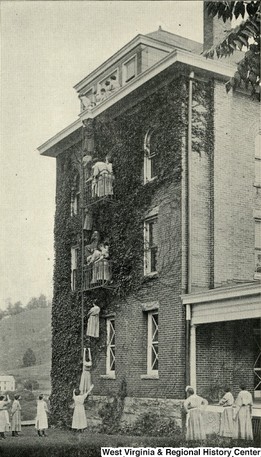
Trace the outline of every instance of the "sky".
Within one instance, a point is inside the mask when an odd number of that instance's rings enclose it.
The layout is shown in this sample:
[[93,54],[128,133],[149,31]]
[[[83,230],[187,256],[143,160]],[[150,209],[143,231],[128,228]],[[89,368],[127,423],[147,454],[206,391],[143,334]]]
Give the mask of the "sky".
[[55,205],[55,159],[38,155],[37,147],[78,118],[80,110],[79,100],[73,86],[138,34],[145,34],[157,30],[160,25],[165,30],[202,42],[203,38],[203,24],[202,1],[29,1],[0,1],[1,17],[1,120],[0,233],[0,309],[6,307],[9,300],[13,303],[19,300],[26,304],[30,298],[44,293],[48,298],[52,298],[52,283],[54,256],[53,245],[53,232]]

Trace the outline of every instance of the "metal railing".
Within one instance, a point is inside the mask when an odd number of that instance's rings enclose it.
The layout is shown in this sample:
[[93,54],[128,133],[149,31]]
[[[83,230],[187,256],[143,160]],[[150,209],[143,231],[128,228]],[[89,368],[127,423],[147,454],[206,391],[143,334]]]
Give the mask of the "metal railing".
[[85,193],[85,205],[92,204],[99,200],[104,199],[109,199],[113,197],[113,190],[114,174],[107,172],[105,172],[86,182]]
[[84,268],[83,273],[83,290],[87,290],[104,287],[110,283],[111,277],[111,270],[110,261],[106,259],[102,259],[83,267]]

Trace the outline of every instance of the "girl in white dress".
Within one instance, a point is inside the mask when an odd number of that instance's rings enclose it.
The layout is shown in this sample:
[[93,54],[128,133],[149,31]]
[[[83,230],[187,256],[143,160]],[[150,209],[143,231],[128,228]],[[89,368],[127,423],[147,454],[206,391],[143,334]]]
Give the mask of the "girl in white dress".
[[239,393],[235,402],[235,415],[234,438],[236,439],[249,440],[253,440],[252,417],[252,413],[253,401],[252,394],[246,390],[246,386],[242,384],[241,386],[241,390]]
[[37,429],[38,433],[39,436],[43,436],[46,437],[45,430],[48,429],[48,421],[47,417],[48,407],[46,403],[43,398],[43,395],[39,395],[39,398],[37,402],[37,411],[35,427]]
[[92,365],[91,351],[89,347],[88,350],[88,359],[86,362],[86,348],[84,348],[83,359],[83,366],[80,384],[80,388],[81,394],[85,394],[90,388],[91,384],[91,372],[90,372]]
[[72,424],[72,429],[78,430],[81,431],[87,427],[87,421],[85,412],[84,403],[85,400],[92,390],[94,386],[92,384],[90,388],[86,393],[82,394],[81,394],[79,389],[74,389],[73,394],[74,406],[74,410]]

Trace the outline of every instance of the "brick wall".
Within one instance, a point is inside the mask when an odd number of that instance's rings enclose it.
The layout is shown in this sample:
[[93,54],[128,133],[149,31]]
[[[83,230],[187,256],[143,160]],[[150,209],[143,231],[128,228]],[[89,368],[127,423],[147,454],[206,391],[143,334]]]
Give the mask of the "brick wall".
[[[128,297],[119,303],[115,315],[116,339],[116,379],[104,379],[99,376],[105,374],[105,353],[101,354],[96,368],[93,373],[93,377],[95,385],[95,393],[110,394],[118,392],[123,378],[127,383],[127,395],[138,397],[165,397],[182,398],[184,390],[185,364],[184,311],[179,297],[181,293],[181,229],[180,186],[171,185],[157,192],[150,207],[159,206],[158,222],[160,227],[159,242],[161,256],[159,263],[161,272],[159,276],[144,283],[143,287],[134,295]],[[147,374],[147,313],[143,311],[142,304],[155,301],[159,301],[159,379],[141,379],[141,376]],[[169,259],[162,266],[162,257]],[[110,315],[110,306],[106,311]],[[102,324],[105,329],[105,319]],[[103,333],[104,343],[106,335]]]
[[249,281],[253,279],[254,265],[254,227],[253,216],[254,200],[253,196],[254,166],[255,132],[253,128],[254,122],[258,118],[259,106],[245,94],[239,93],[232,93],[226,94],[224,84],[216,82],[215,89],[215,140],[214,163],[214,251],[215,255],[214,274],[215,287],[228,281],[237,280]]
[[215,387],[223,389],[226,385],[230,386],[234,395],[237,395],[240,389],[240,382],[244,381],[249,389],[253,392],[254,380],[253,370],[254,364],[254,339],[253,330],[258,324],[255,319],[202,325],[197,327],[197,344],[196,348],[197,352],[197,392],[204,394]]

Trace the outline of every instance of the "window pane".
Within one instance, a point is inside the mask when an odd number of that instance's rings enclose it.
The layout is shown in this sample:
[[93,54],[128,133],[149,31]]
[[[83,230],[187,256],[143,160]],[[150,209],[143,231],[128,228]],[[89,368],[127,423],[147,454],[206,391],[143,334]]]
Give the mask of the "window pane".
[[261,221],[257,220],[255,222],[255,248],[261,249]]
[[159,169],[159,155],[157,152],[156,154],[152,156],[150,160],[151,162],[151,178],[152,178],[158,175]]
[[255,139],[255,157],[257,157],[261,159],[261,134],[258,134]]
[[151,272],[153,272],[157,271],[157,247],[153,247],[152,249],[151,247]]
[[261,273],[261,250],[255,250],[255,272],[260,273]]
[[260,184],[261,184],[261,160],[259,159],[255,159],[255,183]]
[[126,81],[128,81],[134,77],[135,77],[135,57],[125,64],[126,74]]

